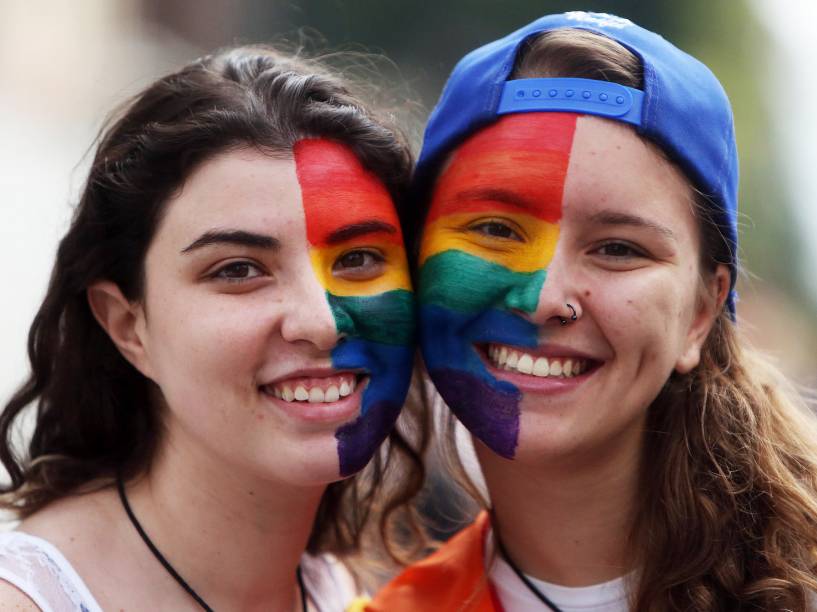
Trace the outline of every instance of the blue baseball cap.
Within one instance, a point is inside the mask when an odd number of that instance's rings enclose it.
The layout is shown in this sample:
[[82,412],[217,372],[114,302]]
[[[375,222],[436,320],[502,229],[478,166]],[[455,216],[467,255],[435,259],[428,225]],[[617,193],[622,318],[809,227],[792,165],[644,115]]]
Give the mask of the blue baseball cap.
[[[506,36],[470,52],[455,67],[429,120],[415,174],[416,193],[425,198],[446,156],[472,133],[494,122],[505,113],[565,111],[597,115],[632,124],[638,134],[656,143],[685,173],[695,187],[712,207],[713,216],[730,250],[731,288],[726,304],[733,319],[735,315],[737,264],[737,216],[738,160],[731,105],[719,81],[705,65],[656,34],[638,26],[626,19],[607,14],[574,11],[561,14],[545,16]],[[640,58],[643,69],[643,91],[608,82],[585,79],[523,79],[508,81],[520,47],[529,39],[541,33],[566,28],[580,29],[605,36],[621,44]]]

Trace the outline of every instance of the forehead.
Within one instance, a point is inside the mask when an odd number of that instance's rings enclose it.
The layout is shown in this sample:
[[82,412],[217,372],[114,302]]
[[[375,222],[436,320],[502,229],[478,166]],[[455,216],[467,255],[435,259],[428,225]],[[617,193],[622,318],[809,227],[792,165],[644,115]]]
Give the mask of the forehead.
[[254,149],[239,149],[220,154],[205,161],[197,167],[184,183],[179,193],[168,202],[162,222],[162,229],[185,232],[228,226],[255,226],[273,224],[286,224],[301,216],[301,192],[297,179],[294,160],[274,157]]
[[497,190],[511,188],[518,204],[536,216],[548,221],[556,221],[560,215],[559,207],[568,166],[577,116],[569,113],[531,113],[505,116],[495,123],[477,132],[454,151],[435,188],[434,201],[429,219],[452,212],[496,209],[497,204],[510,197],[497,197]]
[[592,214],[593,210],[610,207],[660,215],[682,217],[686,224],[692,215],[690,207],[692,192],[689,182],[677,166],[670,162],[655,145],[637,135],[632,127],[614,121],[571,113],[521,113],[503,117],[493,124],[477,132],[454,151],[436,184],[429,213],[429,221],[440,215],[483,207],[485,211],[505,209],[504,203],[492,197],[482,198],[474,204],[472,194],[495,194],[497,189],[520,195],[523,199],[537,203],[539,217],[555,222],[562,216]]
[[307,238],[314,245],[323,243],[327,235],[338,228],[366,222],[381,221],[399,229],[397,214],[388,190],[374,174],[365,169],[349,147],[336,142],[322,139],[299,140],[294,146],[292,156],[279,157],[251,148],[230,151],[214,156],[197,167],[184,183],[179,193],[168,202],[160,229],[186,235],[198,228],[237,227],[254,230],[289,231],[292,224],[302,225],[306,219]]
[[[348,227],[366,223],[383,223],[398,229],[399,223],[396,210],[388,190],[374,174],[365,168],[349,147],[340,143],[324,139],[306,139],[296,143],[293,150],[298,178],[303,195],[303,205],[307,223],[308,241],[314,245],[325,244],[331,232],[339,227]],[[395,239],[400,239],[398,230]]]
[[566,181],[563,206],[566,219],[576,215],[579,219],[602,209],[642,215],[669,223],[685,225],[694,224],[692,201],[693,192],[689,182],[681,170],[666,158],[657,146],[637,135],[633,128],[617,122],[583,115],[577,122]]

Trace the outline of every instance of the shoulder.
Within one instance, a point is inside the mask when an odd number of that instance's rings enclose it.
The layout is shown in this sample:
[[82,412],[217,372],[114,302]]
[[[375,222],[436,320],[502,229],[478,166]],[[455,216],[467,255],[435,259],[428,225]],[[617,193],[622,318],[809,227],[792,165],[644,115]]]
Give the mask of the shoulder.
[[39,537],[20,531],[12,531],[0,534],[0,584],[3,588],[0,592],[0,609],[23,610],[41,610],[48,612],[55,610],[75,610],[98,611],[99,607],[83,581],[68,561],[53,544]]
[[42,583],[53,580],[52,564],[51,557],[48,553],[48,544],[25,533],[13,531],[0,534],[0,609],[5,610],[37,611],[50,609],[41,594],[41,590],[48,589],[51,585]]
[[12,612],[41,612],[41,608],[27,595],[19,588],[3,579],[0,579],[0,609]]
[[394,612],[422,609],[444,609],[471,610],[490,609],[489,602],[492,593],[488,587],[485,571],[484,541],[489,522],[487,514],[482,512],[473,523],[458,533],[439,549],[427,558],[410,566],[382,589],[367,608],[371,612],[385,611]]

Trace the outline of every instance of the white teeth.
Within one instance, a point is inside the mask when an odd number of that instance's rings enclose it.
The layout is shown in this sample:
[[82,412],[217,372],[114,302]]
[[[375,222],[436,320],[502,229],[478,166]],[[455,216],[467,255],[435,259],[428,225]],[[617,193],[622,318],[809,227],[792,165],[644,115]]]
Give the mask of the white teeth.
[[339,390],[336,385],[331,385],[326,391],[324,395],[324,400],[322,401],[329,402],[334,402],[338,400],[340,396]]
[[338,401],[340,398],[348,396],[354,392],[356,385],[356,381],[353,377],[350,381],[343,380],[339,385],[335,384],[331,385],[325,390],[317,386],[307,389],[306,385],[298,385],[294,389],[288,385],[276,386],[268,388],[268,392],[275,397],[283,400],[287,402],[300,401],[306,401],[310,403],[329,403]]
[[515,351],[509,351],[508,359],[505,364],[506,369],[514,369],[517,367],[519,356]]
[[519,359],[517,365],[517,370],[522,373],[529,374],[533,373],[533,358],[527,354],[523,354]]
[[490,360],[496,367],[539,377],[572,377],[583,373],[587,368],[587,362],[583,359],[560,358],[554,357],[549,358],[536,356],[522,352],[518,352],[501,345],[489,345],[487,351]]

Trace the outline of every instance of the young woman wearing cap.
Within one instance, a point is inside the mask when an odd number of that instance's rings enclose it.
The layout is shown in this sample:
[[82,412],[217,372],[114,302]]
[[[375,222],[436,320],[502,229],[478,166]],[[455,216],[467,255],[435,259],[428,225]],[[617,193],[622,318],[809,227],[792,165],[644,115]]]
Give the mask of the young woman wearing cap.
[[[595,610],[803,610],[817,585],[817,431],[814,420],[780,376],[744,345],[733,318],[736,253],[737,162],[729,103],[710,70],[653,33],[611,15],[571,13],[546,17],[465,57],[455,69],[430,120],[416,176],[424,207],[412,230],[417,232],[421,341],[426,366],[443,399],[472,434],[487,488],[486,511],[430,558],[406,570],[375,599],[369,610]],[[453,429],[445,441],[453,448]]]
[[[31,377],[6,405],[0,420],[0,455],[12,481],[3,488],[2,506],[23,519],[17,530],[0,536],[0,608],[26,610],[341,610],[355,594],[350,575],[334,556],[355,552],[387,467],[401,456],[420,468],[417,453],[398,434],[364,480],[357,476],[390,433],[408,387],[413,355],[413,295],[394,201],[405,191],[412,158],[406,142],[321,65],[246,46],[203,58],[149,86],[103,132],[72,225],[60,245],[50,286],[30,332]],[[12,447],[13,425],[31,403],[38,406],[26,455],[20,457]],[[421,479],[417,470],[394,495],[409,495]]]

